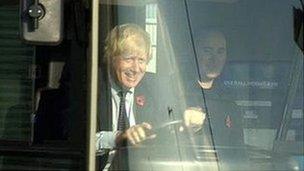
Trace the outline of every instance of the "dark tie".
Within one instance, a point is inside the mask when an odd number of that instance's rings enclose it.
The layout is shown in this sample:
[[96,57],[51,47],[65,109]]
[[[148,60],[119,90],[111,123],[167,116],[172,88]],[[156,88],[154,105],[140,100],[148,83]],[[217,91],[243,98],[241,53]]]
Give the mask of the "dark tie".
[[[127,144],[127,140],[125,139],[117,145],[118,149],[119,149],[116,153],[113,160],[114,163],[112,163],[113,168],[109,170],[129,170],[128,159],[128,148],[126,148],[128,143]],[[129,129],[129,122],[126,114],[126,110],[125,103],[127,91],[119,91],[118,96],[119,94],[120,99],[119,112],[118,124],[117,129],[119,131],[125,131],[128,127]]]
[[127,117],[125,102],[126,98],[127,91],[120,91],[118,94],[120,98],[119,113],[118,123],[117,130],[121,131],[125,131],[128,127],[129,129],[129,121]]

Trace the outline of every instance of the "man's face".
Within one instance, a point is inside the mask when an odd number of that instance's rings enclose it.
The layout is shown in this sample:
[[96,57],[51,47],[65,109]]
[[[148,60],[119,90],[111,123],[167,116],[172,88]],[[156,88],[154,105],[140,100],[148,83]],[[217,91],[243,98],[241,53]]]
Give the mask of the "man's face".
[[225,63],[227,54],[226,51],[226,41],[223,35],[217,32],[210,34],[201,42],[200,51],[200,60],[199,62],[201,66],[201,75],[202,73],[204,77],[210,78],[208,79],[214,79],[218,77],[220,75]]
[[145,73],[148,59],[147,55],[143,50],[142,52],[144,42],[140,39],[131,38],[130,40],[126,40],[126,46],[125,48],[129,50],[127,50],[115,58],[113,65],[114,73],[119,84],[124,87],[127,88],[132,88],[137,86],[142,79]]

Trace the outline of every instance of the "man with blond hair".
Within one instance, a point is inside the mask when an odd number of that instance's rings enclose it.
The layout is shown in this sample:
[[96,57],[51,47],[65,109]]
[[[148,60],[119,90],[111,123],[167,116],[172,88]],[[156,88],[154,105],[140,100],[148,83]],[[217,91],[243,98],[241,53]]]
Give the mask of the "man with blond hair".
[[[136,146],[145,140],[154,138],[156,136],[149,133],[152,128],[152,124],[147,120],[140,122],[139,116],[148,115],[152,115],[143,106],[145,99],[143,98],[137,97],[137,93],[135,90],[142,80],[145,74],[147,65],[151,58],[151,44],[149,34],[137,25],[133,24],[125,24],[114,27],[108,35],[105,42],[105,66],[100,68],[104,71],[100,72],[100,76],[99,115],[99,129],[96,135],[96,144],[97,152],[103,156],[107,156],[101,159],[102,167],[105,165],[105,161],[110,159],[114,156],[112,150],[121,147],[125,147],[129,145]],[[191,109],[185,112],[184,118],[186,122],[186,125],[202,125],[205,116],[200,112]],[[120,159],[127,160],[126,156],[118,158]],[[127,169],[127,166],[122,166],[123,169]],[[121,169],[120,165],[118,169]]]

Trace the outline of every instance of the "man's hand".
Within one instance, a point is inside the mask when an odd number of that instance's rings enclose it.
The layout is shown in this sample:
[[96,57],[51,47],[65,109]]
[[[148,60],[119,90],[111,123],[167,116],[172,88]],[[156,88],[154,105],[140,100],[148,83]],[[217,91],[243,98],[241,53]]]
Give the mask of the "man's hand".
[[144,122],[142,124],[138,124],[133,126],[129,128],[124,132],[118,135],[116,139],[116,144],[121,144],[119,143],[125,140],[126,140],[132,144],[133,145],[137,145],[143,141],[147,139],[150,139],[155,138],[156,135],[150,135],[149,132],[152,128],[153,127],[149,124]]
[[184,121],[186,126],[192,128],[197,128],[198,130],[203,127],[202,126],[206,117],[206,115],[202,110],[201,108],[195,107],[190,107],[186,109],[184,113]]

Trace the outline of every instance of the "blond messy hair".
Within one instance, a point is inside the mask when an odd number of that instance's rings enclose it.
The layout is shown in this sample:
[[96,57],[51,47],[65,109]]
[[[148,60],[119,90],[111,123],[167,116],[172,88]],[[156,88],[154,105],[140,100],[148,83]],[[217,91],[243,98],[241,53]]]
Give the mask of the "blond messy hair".
[[[108,64],[115,60],[115,58],[123,53],[141,52],[147,56],[147,61],[148,63],[151,58],[151,42],[149,34],[145,31],[139,26],[135,24],[131,24],[127,24],[119,25],[115,26],[107,36],[107,37],[105,41],[105,58]],[[128,39],[128,40],[132,39],[133,41],[135,40],[139,40],[137,41],[139,42],[130,44],[129,41],[125,41]]]

